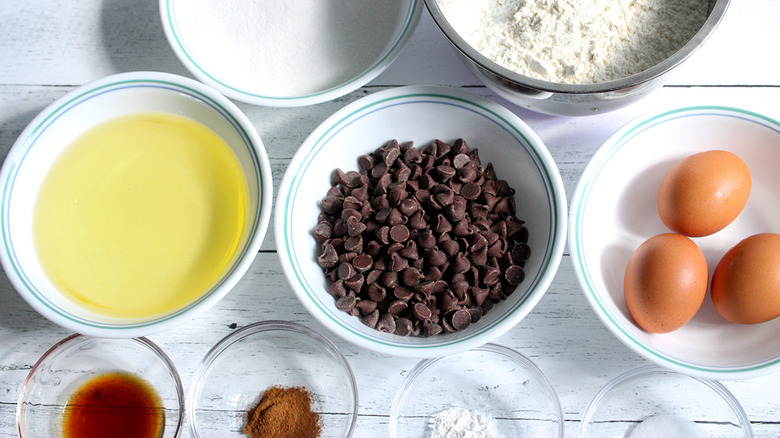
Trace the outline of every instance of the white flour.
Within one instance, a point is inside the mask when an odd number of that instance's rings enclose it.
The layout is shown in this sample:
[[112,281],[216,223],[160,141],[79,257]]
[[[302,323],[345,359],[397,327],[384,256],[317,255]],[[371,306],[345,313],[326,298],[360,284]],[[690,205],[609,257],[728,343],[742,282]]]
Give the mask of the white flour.
[[391,0],[372,1],[358,0],[250,0],[234,1],[212,0],[180,0],[175,3],[175,18],[180,32],[192,57],[212,76],[224,83],[249,92],[270,96],[298,96],[330,88],[357,76],[379,58],[385,46],[400,26],[399,9],[404,7],[402,2]]
[[688,42],[706,20],[708,4],[706,0],[438,0],[439,7],[449,22],[465,41],[485,56],[504,67],[530,77],[560,83],[596,83],[621,78],[643,71],[671,55]]
[[709,436],[692,421],[672,415],[655,415],[647,418],[637,425],[629,434],[629,438],[706,438]]
[[459,408],[448,408],[432,416],[429,423],[429,438],[492,438],[496,437],[496,429],[495,420],[488,416],[477,411],[468,410]]

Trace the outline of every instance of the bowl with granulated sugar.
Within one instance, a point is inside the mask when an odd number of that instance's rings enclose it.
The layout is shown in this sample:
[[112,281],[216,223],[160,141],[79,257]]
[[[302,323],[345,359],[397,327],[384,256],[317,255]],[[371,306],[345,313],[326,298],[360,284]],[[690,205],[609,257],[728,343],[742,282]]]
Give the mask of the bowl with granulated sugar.
[[195,77],[231,98],[253,104],[276,107],[289,107],[315,104],[334,99],[357,89],[377,76],[394,61],[416,28],[422,9],[422,0],[399,0],[382,2],[319,0],[290,1],[286,0],[254,0],[238,2],[225,2],[217,0],[160,0],[160,10],[163,26],[170,45],[183,64]]
[[522,0],[465,2],[454,0],[424,0],[435,22],[454,47],[468,69],[492,91],[511,102],[534,111],[555,115],[572,116],[592,115],[619,109],[644,97],[668,80],[670,72],[683,62],[710,37],[725,13],[730,0],[638,0],[630,4],[608,0],[597,0],[584,4],[575,0],[560,0],[545,2],[527,2]]

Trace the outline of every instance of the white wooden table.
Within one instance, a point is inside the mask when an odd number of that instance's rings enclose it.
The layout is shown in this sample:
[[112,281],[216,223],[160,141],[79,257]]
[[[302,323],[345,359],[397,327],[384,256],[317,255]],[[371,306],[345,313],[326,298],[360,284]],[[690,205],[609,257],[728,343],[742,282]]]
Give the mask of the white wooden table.
[[[660,105],[706,102],[744,106],[780,119],[780,0],[733,0],[723,22],[707,44],[678,69],[670,84],[630,108],[585,118],[562,118],[531,113],[502,101],[482,86],[462,65],[425,11],[413,38],[392,66],[367,86],[335,101],[308,107],[288,109],[267,108],[238,104],[257,128],[269,152],[276,188],[295,149],[320,122],[339,108],[365,95],[387,87],[411,84],[437,84],[464,88],[490,97],[509,107],[530,125],[547,144],[560,169],[569,198],[588,159],[611,133],[629,120]],[[190,76],[168,46],[160,22],[156,0],[1,0],[0,5],[0,155],[4,157],[18,135],[41,109],[75,87],[108,74],[140,70],[155,70]],[[516,349],[533,360],[546,373],[560,396],[566,421],[566,437],[576,437],[581,416],[592,396],[610,380],[625,371],[647,363],[612,336],[589,308],[575,279],[567,251],[549,291],[529,316],[496,342]],[[287,286],[278,261],[271,228],[253,265],[238,286],[213,309],[173,330],[149,337],[168,353],[179,370],[186,389],[198,362],[213,344],[238,327],[260,320],[280,319],[294,321],[324,332],[302,307]],[[42,352],[70,333],[42,318],[20,298],[4,275],[0,277],[0,437],[16,436],[15,415],[17,396],[27,374]],[[342,350],[355,370],[360,392],[359,416],[354,437],[379,437],[388,435],[389,412],[393,394],[417,360],[381,356],[357,347],[326,333]],[[723,382],[743,404],[758,437],[780,436],[780,374],[748,380]]]

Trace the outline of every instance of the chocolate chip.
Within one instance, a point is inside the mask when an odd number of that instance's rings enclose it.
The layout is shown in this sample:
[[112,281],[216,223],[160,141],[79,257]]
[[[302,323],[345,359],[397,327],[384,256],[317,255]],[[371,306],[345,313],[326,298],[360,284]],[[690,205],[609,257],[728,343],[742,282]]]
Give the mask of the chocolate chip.
[[408,305],[406,301],[398,299],[399,300],[392,301],[388,306],[387,310],[390,315],[396,316],[408,308]]
[[336,265],[338,261],[338,254],[335,249],[333,245],[329,243],[325,243],[323,246],[323,251],[321,255],[317,259],[319,265],[323,268],[330,268]]
[[374,166],[374,161],[372,156],[366,154],[359,157],[358,158],[358,165],[361,170],[366,171],[371,170]]
[[389,230],[391,240],[398,242],[406,242],[410,236],[410,232],[408,228],[404,225],[395,225]]
[[415,260],[419,258],[419,253],[417,249],[417,245],[414,240],[407,240],[403,249],[399,250],[399,254],[404,257],[411,260]]
[[314,227],[313,233],[316,239],[320,243],[324,242],[332,237],[332,226],[327,222],[320,222]]
[[439,334],[443,331],[442,327],[438,324],[434,323],[430,321],[425,321],[423,324],[423,336],[427,337],[431,337]]
[[419,320],[426,320],[430,318],[432,314],[431,309],[423,303],[416,303],[412,308],[412,313],[415,318]]
[[350,236],[355,236],[361,233],[366,230],[366,225],[360,221],[357,217],[351,216],[345,220],[347,228],[347,234]]
[[397,252],[390,255],[390,262],[388,267],[395,272],[399,272],[407,268],[409,264],[408,265],[408,260],[401,256]]
[[454,312],[451,316],[451,322],[452,327],[456,330],[462,330],[466,328],[471,324],[472,320],[471,313],[465,309],[461,309]]
[[453,158],[452,163],[455,169],[460,169],[462,168],[472,160],[465,154],[461,153],[456,155]]
[[335,169],[331,175],[330,182],[332,186],[342,185],[346,185],[348,181],[345,173],[340,169]]
[[414,293],[413,290],[407,288],[402,286],[397,286],[393,291],[393,296],[398,299],[406,301],[409,301],[412,297]]
[[517,265],[511,265],[505,272],[505,278],[508,283],[513,286],[516,286],[521,283],[525,276],[523,268]]
[[375,309],[374,311],[367,315],[366,315],[362,318],[362,322],[367,326],[375,329],[380,318],[380,313],[378,309]]
[[412,322],[406,318],[399,318],[395,321],[396,325],[396,329],[395,334],[402,336],[408,336],[412,334],[413,326]]
[[389,271],[383,273],[381,277],[381,281],[383,285],[387,288],[391,289],[397,287],[398,283],[398,276],[397,272]]
[[439,248],[433,247],[430,251],[426,257],[426,261],[432,266],[438,267],[444,264],[447,260],[447,255],[443,252],[438,249]]
[[355,257],[352,261],[352,265],[358,272],[362,273],[370,269],[373,265],[373,261],[372,257],[368,254],[360,254]]
[[477,183],[469,182],[462,187],[461,192],[461,196],[466,199],[471,200],[476,200],[480,196],[481,192],[481,187]]
[[363,253],[363,238],[359,235],[354,235],[356,236],[351,236],[344,241],[344,249],[351,252],[359,253]]
[[407,197],[408,198],[403,199],[400,204],[398,208],[400,213],[408,217],[415,213],[419,208],[417,201],[415,199]]
[[383,313],[380,317],[378,322],[375,328],[379,331],[387,333],[394,333],[396,330],[396,323],[395,319],[391,314],[387,313]]
[[363,275],[358,273],[359,274],[355,274],[348,278],[343,280],[346,287],[356,292],[359,292],[363,285],[365,280]]
[[520,264],[526,261],[530,256],[530,247],[526,243],[520,242],[513,247],[511,254],[513,260],[516,264]]
[[347,295],[338,299],[335,304],[336,308],[343,311],[347,312],[353,309],[357,302],[357,298],[352,295]]
[[378,284],[374,283],[369,285],[367,291],[368,298],[372,301],[377,302],[381,302],[385,298],[386,294],[386,289]]
[[356,304],[356,307],[359,311],[361,315],[369,315],[377,309],[377,302],[373,301],[369,299],[365,299],[360,301]]
[[339,280],[334,282],[329,286],[328,293],[332,296],[336,298],[340,298],[346,295],[347,291],[346,287],[343,282],[343,280]]

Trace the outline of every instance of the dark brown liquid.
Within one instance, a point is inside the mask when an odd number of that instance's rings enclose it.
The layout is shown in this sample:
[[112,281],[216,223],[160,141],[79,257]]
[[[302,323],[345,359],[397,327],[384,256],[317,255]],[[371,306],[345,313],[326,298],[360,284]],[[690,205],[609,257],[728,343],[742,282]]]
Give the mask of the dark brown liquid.
[[63,422],[64,438],[103,438],[107,437],[118,438],[156,438],[161,436],[164,423],[164,414],[158,396],[152,387],[142,379],[131,374],[117,372],[98,375],[84,383],[71,397],[66,406]]

